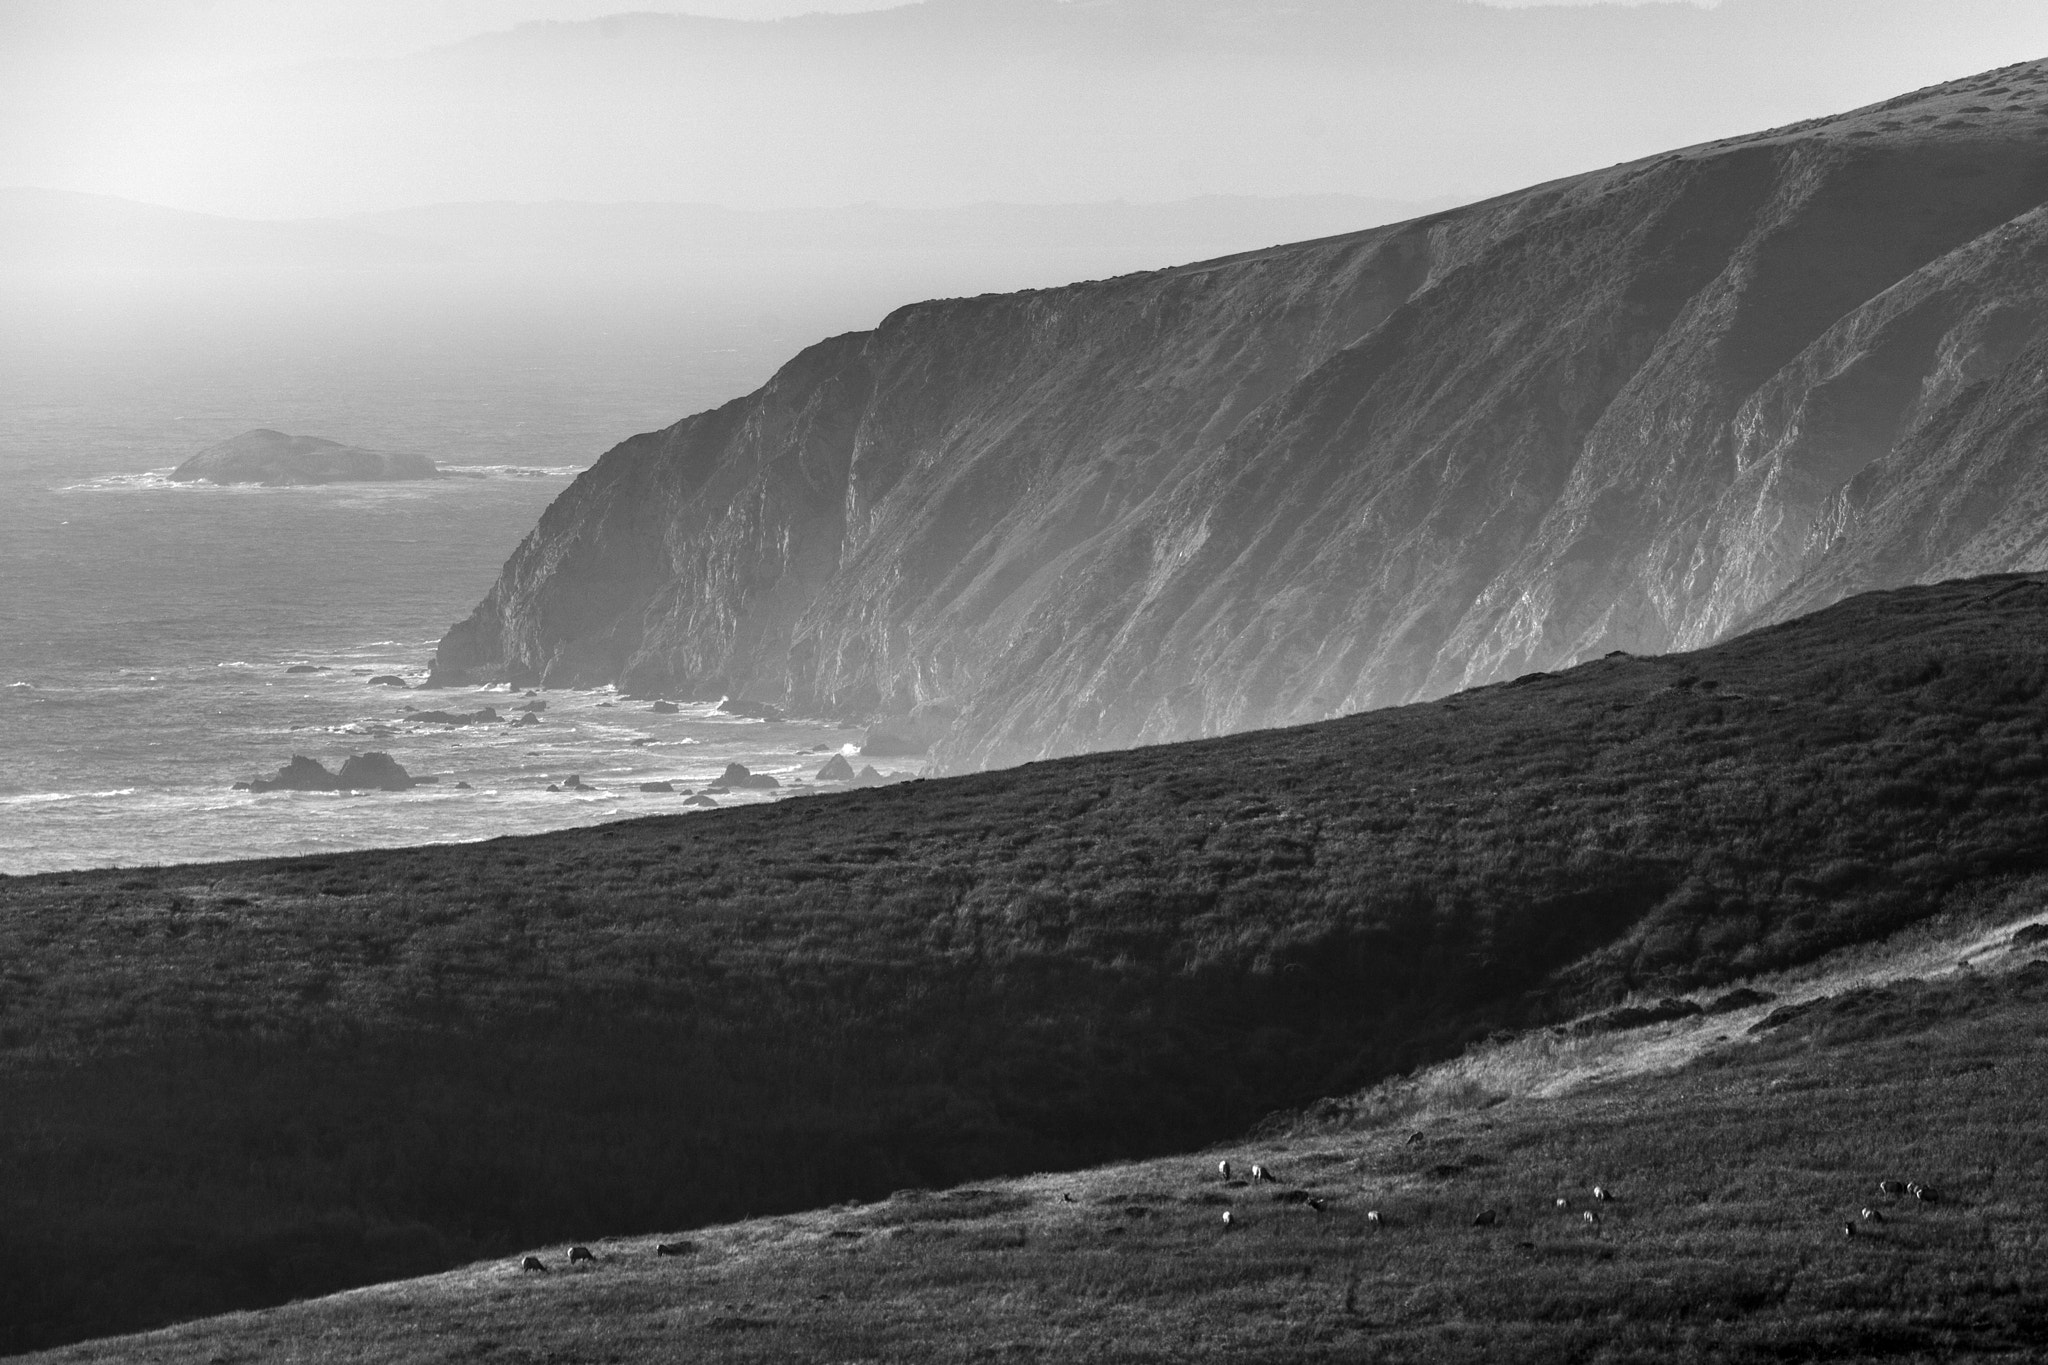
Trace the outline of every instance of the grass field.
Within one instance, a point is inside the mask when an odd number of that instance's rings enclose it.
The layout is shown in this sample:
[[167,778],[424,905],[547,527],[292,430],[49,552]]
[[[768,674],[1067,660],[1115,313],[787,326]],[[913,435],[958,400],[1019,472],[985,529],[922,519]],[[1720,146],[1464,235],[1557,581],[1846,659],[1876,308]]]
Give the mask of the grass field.
[[[1653,1053],[1673,1032],[1695,1032],[1702,1048],[1681,1068],[1587,1083],[1549,1100],[1458,1093],[1459,1066],[1414,1079],[1438,1098],[1394,1119],[1372,1093],[1210,1153],[930,1192],[699,1231],[687,1256],[659,1257],[649,1236],[595,1241],[596,1262],[570,1270],[562,1245],[537,1248],[549,1272],[521,1272],[516,1257],[430,1278],[53,1354],[55,1362],[212,1362],[667,1361],[1544,1361],[2027,1360],[2048,1344],[2048,961],[2000,943],[1964,969],[1815,993],[1787,1021],[1770,1003],[1705,1022],[1614,1035],[1609,1051]],[[1276,1183],[1225,1182],[1218,1158],[1269,1164]],[[1892,1177],[1931,1185],[1937,1203],[1879,1192]],[[1478,1048],[1496,1076],[1510,1078],[1511,1046]],[[2013,898],[2045,917],[2040,880]],[[1837,964],[1830,990],[1859,973]]]
[[[1787,968],[1945,916],[1988,913],[2048,860],[2048,585],[2019,576],[1872,595],[1693,656],[1618,658],[1420,706],[1302,727],[702,816],[657,819],[525,839],[281,861],[0,878],[0,1351],[20,1350],[431,1271],[548,1240],[686,1228],[1003,1175],[1189,1150],[1248,1130],[1265,1115],[1374,1085],[1503,1031]],[[872,1229],[849,1257],[895,1243]]]

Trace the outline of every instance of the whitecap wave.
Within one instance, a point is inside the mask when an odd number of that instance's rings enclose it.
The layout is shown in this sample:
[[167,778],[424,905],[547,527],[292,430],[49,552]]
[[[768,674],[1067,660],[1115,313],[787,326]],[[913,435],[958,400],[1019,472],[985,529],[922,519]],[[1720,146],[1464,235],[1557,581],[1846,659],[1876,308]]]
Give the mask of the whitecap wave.
[[582,473],[585,466],[574,465],[558,466],[532,466],[497,464],[485,465],[464,465],[444,464],[439,466],[443,473],[474,478],[542,478],[570,477]]
[[80,800],[108,799],[132,795],[139,789],[130,788],[83,792],[57,792],[27,793],[9,797],[0,797],[0,807],[14,807],[51,804]]

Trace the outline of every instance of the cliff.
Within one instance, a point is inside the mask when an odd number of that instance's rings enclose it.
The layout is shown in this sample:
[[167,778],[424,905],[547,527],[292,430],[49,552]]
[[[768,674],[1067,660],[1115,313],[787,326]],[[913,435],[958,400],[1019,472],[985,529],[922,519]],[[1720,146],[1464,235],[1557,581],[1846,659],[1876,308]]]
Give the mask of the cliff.
[[1287,723],[1402,702],[1609,653],[1692,647],[1855,591],[1966,572],[2043,567],[2040,460],[2048,231],[2048,62],[1999,71],[1828,120],[1660,156],[1387,228],[1065,289],[920,304],[803,352],[756,394],[614,448],[551,506],[476,612],[441,641],[434,676],[740,696],[816,713],[908,717],[939,735],[935,761],[950,770]]

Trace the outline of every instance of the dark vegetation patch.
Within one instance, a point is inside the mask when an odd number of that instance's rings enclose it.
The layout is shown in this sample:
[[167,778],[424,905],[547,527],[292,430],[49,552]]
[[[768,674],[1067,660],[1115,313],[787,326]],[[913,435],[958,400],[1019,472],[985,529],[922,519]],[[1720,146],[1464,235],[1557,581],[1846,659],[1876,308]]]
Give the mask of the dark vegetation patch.
[[1581,1034],[1620,1031],[1693,1017],[1704,1012],[1703,1007],[1686,999],[1668,997],[1651,1005],[1621,1007],[1591,1015],[1574,1023],[1570,1031]]
[[0,1350],[306,1295],[568,1237],[664,1229],[1195,1146],[1455,1051],[1492,1033],[1721,983],[1884,934],[2002,879],[2048,867],[2048,594],[2009,578],[1875,595],[1679,660],[1604,660],[1534,684],[1303,727],[681,819],[661,818],[488,844],[0,880],[0,1225],[23,1254],[0,1275]]

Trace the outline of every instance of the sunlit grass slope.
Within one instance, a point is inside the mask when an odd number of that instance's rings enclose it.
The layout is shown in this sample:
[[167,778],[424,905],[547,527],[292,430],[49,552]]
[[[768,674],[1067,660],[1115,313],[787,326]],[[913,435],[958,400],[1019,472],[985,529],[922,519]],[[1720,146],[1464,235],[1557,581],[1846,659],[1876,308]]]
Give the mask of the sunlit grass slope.
[[996,1175],[1185,1149],[1243,1131],[1261,1116],[1453,1054],[1476,1037],[1624,998],[1735,978],[1875,937],[2048,863],[2048,585],[2004,577],[1876,595],[1688,657],[1619,658],[1415,707],[1302,727],[705,816],[649,820],[527,839],[279,861],[0,880],[0,1349],[27,1347],[411,1274],[549,1239],[679,1228]]

